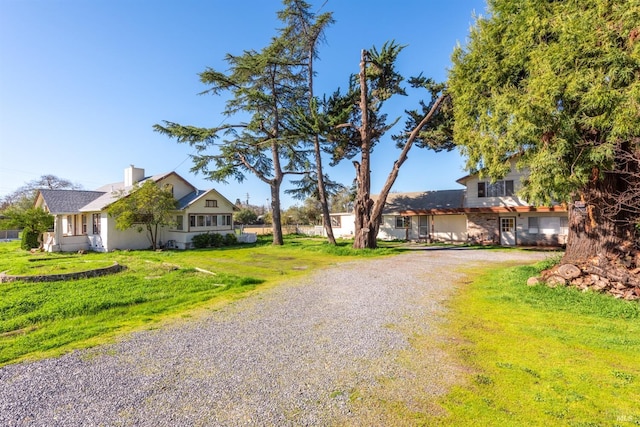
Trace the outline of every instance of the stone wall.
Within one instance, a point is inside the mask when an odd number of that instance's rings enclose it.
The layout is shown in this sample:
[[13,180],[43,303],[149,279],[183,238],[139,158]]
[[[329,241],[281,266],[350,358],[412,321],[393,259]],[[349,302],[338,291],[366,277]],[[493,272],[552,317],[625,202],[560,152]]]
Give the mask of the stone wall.
[[487,214],[469,213],[467,216],[467,221],[468,241],[475,243],[485,243],[498,244],[500,243],[499,236],[499,218],[497,214]]
[[116,262],[111,266],[103,268],[73,273],[45,275],[33,275],[25,276],[7,275],[4,273],[0,273],[0,283],[3,283],[15,281],[36,282],[46,282],[70,280],[95,277],[116,273],[126,268]]
[[533,234],[519,230],[518,235],[518,245],[533,246],[559,246],[565,243],[563,237],[557,234],[552,234],[548,235],[542,234]]

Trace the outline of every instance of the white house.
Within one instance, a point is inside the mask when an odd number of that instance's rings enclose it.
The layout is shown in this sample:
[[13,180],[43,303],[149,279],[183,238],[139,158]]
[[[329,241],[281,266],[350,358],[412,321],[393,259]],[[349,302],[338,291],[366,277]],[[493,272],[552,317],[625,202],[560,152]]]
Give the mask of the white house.
[[465,213],[459,210],[464,206],[465,191],[461,190],[452,190],[400,193],[390,193],[383,210],[383,218],[377,238],[384,240],[407,240],[452,241],[458,242],[467,240],[467,222]]
[[[565,245],[568,232],[568,214],[565,206],[535,207],[515,195],[521,188],[524,173],[515,169],[515,159],[512,159],[511,171],[500,181],[492,182],[488,179],[481,179],[478,174],[469,175],[456,180],[464,189],[389,194],[383,212],[383,217],[378,236],[381,240],[412,240],[427,241],[489,243],[507,246],[520,245]],[[338,217],[334,221],[340,224],[339,230],[348,229],[353,236],[354,214],[334,214]],[[342,234],[333,232],[338,236]]]
[[515,159],[511,159],[511,171],[501,180],[493,182],[487,179],[480,179],[477,173],[456,180],[459,184],[466,185],[464,211],[467,217],[467,240],[475,242],[488,242],[507,246],[518,245],[560,245],[565,244],[568,233],[568,212],[565,206],[557,205],[545,207],[533,206],[516,195],[521,188],[523,179],[526,175],[526,171],[518,171],[515,167]]
[[[331,213],[330,216],[331,223],[334,236],[340,238],[353,238],[355,231],[355,215],[352,213]],[[320,234],[327,234],[323,227],[320,227]]]
[[135,184],[151,180],[160,185],[170,188],[179,204],[174,213],[174,226],[161,228],[157,241],[167,248],[185,249],[190,247],[193,236],[207,232],[225,234],[234,232],[232,214],[238,208],[215,189],[199,190],[179,175],[173,172],[146,177],[143,169],[131,166],[124,170],[124,181],[103,186],[94,191],[68,190],[40,190],[34,206],[43,208],[54,216],[54,231],[46,234],[44,238],[45,251],[68,251],[89,250],[105,252],[120,249],[147,249],[150,245],[147,234],[139,232],[135,229],[121,230],[116,229],[115,218],[109,216],[106,210],[119,197],[130,192]]

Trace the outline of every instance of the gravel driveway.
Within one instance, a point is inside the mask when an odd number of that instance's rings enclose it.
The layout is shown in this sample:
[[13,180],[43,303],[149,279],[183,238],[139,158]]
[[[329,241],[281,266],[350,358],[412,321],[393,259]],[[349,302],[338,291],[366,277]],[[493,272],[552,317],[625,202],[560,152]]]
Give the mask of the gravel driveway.
[[[386,258],[344,263],[252,295],[216,310],[161,328],[132,334],[117,343],[38,362],[12,365],[0,369],[0,426],[271,426],[388,425],[376,416],[376,398],[394,388],[397,393],[394,398],[420,412],[431,411],[420,402],[439,396],[460,377],[461,369],[451,364],[439,346],[429,347],[428,354],[409,345],[413,336],[427,337],[435,342],[443,338],[438,329],[444,309],[443,302],[452,296],[453,284],[463,278],[458,268],[470,265],[514,261],[530,263],[547,257],[541,252],[426,249]],[[406,359],[423,360],[420,370]]]

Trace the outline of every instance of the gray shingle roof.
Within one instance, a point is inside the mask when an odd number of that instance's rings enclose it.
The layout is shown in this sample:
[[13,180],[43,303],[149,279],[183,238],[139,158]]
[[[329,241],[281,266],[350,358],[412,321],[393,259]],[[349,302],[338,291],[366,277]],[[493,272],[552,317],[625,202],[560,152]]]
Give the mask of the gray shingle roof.
[[[81,209],[82,212],[94,212],[103,210],[112,203],[113,203],[124,194],[128,194],[135,186],[125,186],[123,182],[117,182],[115,183],[107,184],[98,188],[97,191],[102,191],[104,194],[100,197],[92,201]],[[142,178],[138,183],[138,184],[142,185],[145,181],[150,180],[157,182],[166,177],[172,174],[174,174],[184,180],[184,179],[174,172],[168,172]]]
[[118,199],[118,192],[105,192],[99,197],[91,201],[85,205],[81,207],[80,212],[96,212],[101,211],[107,206],[114,202]]
[[192,203],[199,198],[205,195],[209,191],[197,190],[190,193],[183,197],[178,201],[177,208],[178,210],[182,210],[186,208]]
[[39,191],[51,214],[79,213],[81,208],[104,195],[104,192],[96,191],[70,190],[50,190],[44,189]]
[[408,211],[446,209],[460,209],[464,207],[465,189],[457,189],[455,190],[448,190],[402,193],[390,193],[387,199],[383,213],[386,214],[398,213]]

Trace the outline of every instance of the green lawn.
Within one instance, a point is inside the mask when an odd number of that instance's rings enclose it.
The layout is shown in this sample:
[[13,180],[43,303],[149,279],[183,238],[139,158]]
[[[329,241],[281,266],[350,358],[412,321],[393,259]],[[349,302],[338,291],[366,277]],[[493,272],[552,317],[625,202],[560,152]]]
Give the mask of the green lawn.
[[528,287],[525,280],[542,268],[541,264],[535,267],[518,267],[494,270],[484,274],[464,289],[451,303],[450,334],[458,339],[449,350],[462,364],[472,369],[464,384],[453,389],[441,403],[449,415],[429,420],[426,425],[523,426],[623,426],[640,425],[640,303],[617,300],[611,297],[594,293],[583,293],[569,288]]
[[380,256],[395,252],[392,248],[375,251],[356,252],[350,248],[350,242],[345,242],[334,248],[320,239],[288,237],[285,246],[275,247],[269,244],[267,238],[254,245],[244,245],[220,249],[208,249],[184,251],[118,251],[111,253],[65,254],[31,253],[20,250],[18,242],[0,243],[0,271],[18,275],[59,274],[103,267],[117,262],[127,268],[121,273],[96,278],[42,283],[14,282],[0,284],[0,366],[21,360],[45,357],[106,342],[120,334],[178,316],[192,316],[197,309],[213,309],[261,286],[270,286],[281,280],[307,274],[315,269],[363,256]]
[[[535,266],[506,267],[468,271],[473,283],[460,285],[458,295],[450,301],[445,344],[417,336],[410,337],[414,347],[406,366],[431,366],[429,347],[440,346],[466,371],[463,381],[436,402],[426,396],[421,407],[405,407],[402,398],[377,399],[383,419],[397,421],[391,425],[502,426],[640,426],[640,303],[616,300],[608,296],[564,288],[528,287],[525,280],[546,266],[540,263]],[[222,249],[154,252],[138,251],[80,255],[58,254],[30,254],[19,250],[16,243],[0,244],[0,271],[21,271],[25,274],[56,270],[48,265],[62,265],[66,271],[76,271],[89,264],[118,262],[128,268],[124,272],[100,278],[48,283],[9,283],[0,285],[0,365],[27,359],[39,358],[106,342],[137,328],[147,328],[176,317],[197,316],[199,311],[214,309],[259,287],[271,286],[281,280],[307,274],[315,269],[364,256],[380,256],[397,252],[393,246],[377,251],[353,251],[346,242],[334,249],[319,239],[288,237],[284,247],[272,247],[266,240],[254,245]],[[216,275],[200,272],[195,268],[211,271]]]

